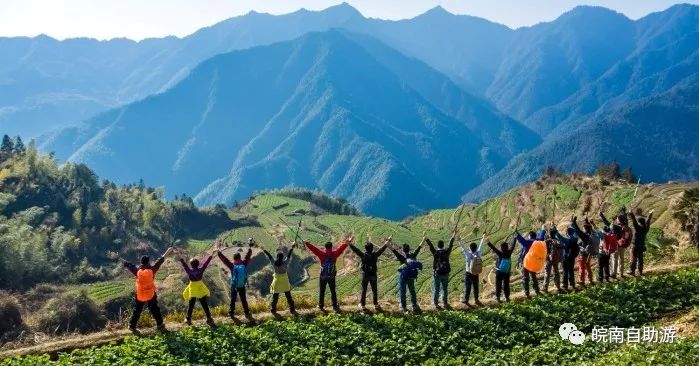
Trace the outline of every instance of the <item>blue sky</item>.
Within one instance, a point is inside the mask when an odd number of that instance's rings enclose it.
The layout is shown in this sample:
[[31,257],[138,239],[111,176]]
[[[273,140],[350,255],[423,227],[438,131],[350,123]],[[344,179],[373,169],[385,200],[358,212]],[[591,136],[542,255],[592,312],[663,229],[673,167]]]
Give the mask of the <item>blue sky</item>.
[[[63,1],[48,0],[0,0],[0,36],[33,36],[43,33],[61,39],[81,36],[102,39],[124,37],[138,40],[149,37],[160,37],[168,35],[185,36],[198,29],[233,16],[244,14],[251,10],[276,14],[288,13],[303,8],[314,10],[322,9],[342,2],[342,0],[70,0]],[[400,19],[412,17],[438,5],[453,13],[478,16],[514,27],[524,26],[555,19],[560,14],[578,5],[600,5],[619,11],[634,19],[681,2],[699,4],[699,0],[685,1],[654,0],[482,0],[347,0],[365,16],[386,19]]]

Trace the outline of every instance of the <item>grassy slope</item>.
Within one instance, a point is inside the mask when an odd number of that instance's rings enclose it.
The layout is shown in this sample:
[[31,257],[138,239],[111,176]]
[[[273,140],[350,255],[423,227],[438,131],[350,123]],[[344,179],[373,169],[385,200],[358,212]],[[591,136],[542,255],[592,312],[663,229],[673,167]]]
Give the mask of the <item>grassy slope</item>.
[[[520,228],[523,232],[540,226],[544,220],[550,222],[554,217],[559,227],[564,228],[573,214],[582,216],[585,208],[595,219],[600,208],[610,216],[622,206],[641,209],[645,212],[654,208],[656,218],[650,238],[649,263],[667,262],[687,259],[693,252],[677,250],[677,243],[686,241],[674,223],[668,208],[687,188],[698,187],[696,183],[684,184],[641,185],[634,199],[635,186],[618,183],[602,186],[596,177],[567,177],[550,179],[516,189],[477,205],[470,205],[465,208],[459,227],[460,236],[465,242],[476,241],[482,233],[487,233],[493,244],[509,237],[514,229],[517,213],[521,212]],[[395,222],[373,217],[326,215],[314,216],[297,214],[300,209],[307,214],[313,207],[309,202],[275,195],[261,195],[249,201],[241,208],[230,213],[232,217],[253,216],[262,227],[244,227],[218,235],[227,243],[246,240],[253,236],[262,247],[274,252],[278,246],[278,238],[283,237],[285,242],[293,240],[299,219],[303,220],[300,237],[319,245],[328,240],[338,241],[346,231],[354,233],[355,241],[361,247],[370,237],[375,243],[392,234],[395,243],[408,243],[414,248],[419,242],[423,232],[435,242],[439,239],[448,240],[457,215],[457,209],[438,209],[404,222]],[[340,297],[351,303],[359,293],[358,261],[355,255],[349,250],[338,261],[338,291]],[[383,301],[395,301],[398,263],[388,250],[381,259],[379,267],[379,293]],[[451,300],[456,300],[463,290],[464,259],[458,246],[452,254]],[[431,257],[427,248],[423,248],[420,258],[426,267],[418,280],[419,297],[426,302],[431,296]],[[296,286],[295,294],[317,297],[317,264],[312,264],[307,269],[310,278]],[[122,281],[118,280],[105,284],[92,284],[89,292],[98,302],[113,296],[117,288],[122,289]],[[484,270],[481,293],[487,295],[492,291],[494,257],[487,247],[484,251]],[[181,271],[175,261],[169,261],[163,276],[172,277],[162,285],[177,292],[181,291]],[[198,253],[210,246],[214,238],[206,240],[190,240],[189,245],[191,253]],[[210,276],[225,287],[225,272],[218,269]],[[296,252],[304,257],[309,255],[307,251],[300,249]],[[513,279],[514,290],[519,289],[516,275]],[[238,248],[228,248],[226,254],[230,256]],[[259,266],[252,270],[259,270],[266,262],[258,261]],[[214,260],[215,265],[220,267],[219,260]],[[556,192],[554,209],[554,187]],[[127,285],[123,291],[130,291]]]

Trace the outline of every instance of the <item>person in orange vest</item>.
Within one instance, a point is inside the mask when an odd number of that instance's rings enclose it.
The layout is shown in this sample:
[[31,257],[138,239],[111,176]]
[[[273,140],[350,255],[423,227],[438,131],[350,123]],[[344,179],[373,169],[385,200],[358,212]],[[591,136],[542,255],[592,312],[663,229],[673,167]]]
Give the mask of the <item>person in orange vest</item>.
[[125,268],[129,270],[136,278],[135,288],[136,286],[135,307],[129,323],[129,328],[132,332],[136,332],[136,326],[144,307],[147,306],[155,321],[159,331],[164,332],[168,330],[165,327],[160,309],[158,305],[155,282],[155,277],[156,273],[164,262],[166,257],[173,252],[174,248],[170,247],[166,251],[154,264],[151,264],[149,256],[141,256],[141,265],[137,266],[117,256],[117,258],[123,262]]

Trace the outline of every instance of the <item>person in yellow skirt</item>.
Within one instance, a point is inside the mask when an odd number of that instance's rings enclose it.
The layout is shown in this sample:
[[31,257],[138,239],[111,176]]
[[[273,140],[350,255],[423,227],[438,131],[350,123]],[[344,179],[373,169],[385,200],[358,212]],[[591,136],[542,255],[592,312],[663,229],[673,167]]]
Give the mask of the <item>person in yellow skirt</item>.
[[272,295],[271,312],[274,314],[278,313],[276,309],[280,294],[284,293],[289,307],[290,313],[297,316],[293,299],[291,295],[291,286],[288,275],[288,267],[291,259],[294,246],[291,246],[286,256],[283,251],[278,251],[275,258],[266,250],[263,251],[270,261],[274,269],[273,278],[270,291]]
[[188,308],[186,320],[187,325],[191,325],[191,320],[194,307],[198,298],[207,318],[207,324],[213,327],[215,324],[210,312],[207,301],[207,299],[210,295],[210,291],[203,281],[204,273],[212,258],[217,252],[215,249],[214,252],[207,257],[201,265],[198,259],[194,258],[190,260],[188,265],[184,257],[180,257],[180,261],[189,278],[190,282],[183,292],[183,297],[188,303]]

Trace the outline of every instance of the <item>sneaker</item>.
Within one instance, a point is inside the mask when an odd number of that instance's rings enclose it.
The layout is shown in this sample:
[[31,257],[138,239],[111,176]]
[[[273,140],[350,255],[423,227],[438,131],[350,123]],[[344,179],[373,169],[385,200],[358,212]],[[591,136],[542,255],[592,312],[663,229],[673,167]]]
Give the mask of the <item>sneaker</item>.
[[193,325],[192,324],[192,323],[191,319],[185,319],[184,323],[189,326]]
[[334,305],[333,310],[336,313],[340,313],[341,311],[340,307],[339,306],[335,306]]
[[157,326],[157,330],[162,333],[167,333],[168,331],[168,329],[164,326],[166,325],[162,324]]
[[137,330],[136,326],[130,325],[128,327],[129,331],[131,331],[133,333],[138,333],[138,328]]
[[477,306],[481,306],[483,305],[480,300],[476,300],[475,303]]
[[446,303],[445,302],[444,309],[448,310],[452,310],[453,309],[450,304]]
[[422,311],[420,307],[414,307],[413,310],[414,313],[421,313]]
[[438,310],[442,310],[442,307],[438,304],[434,304],[433,307],[434,309],[440,311]]

